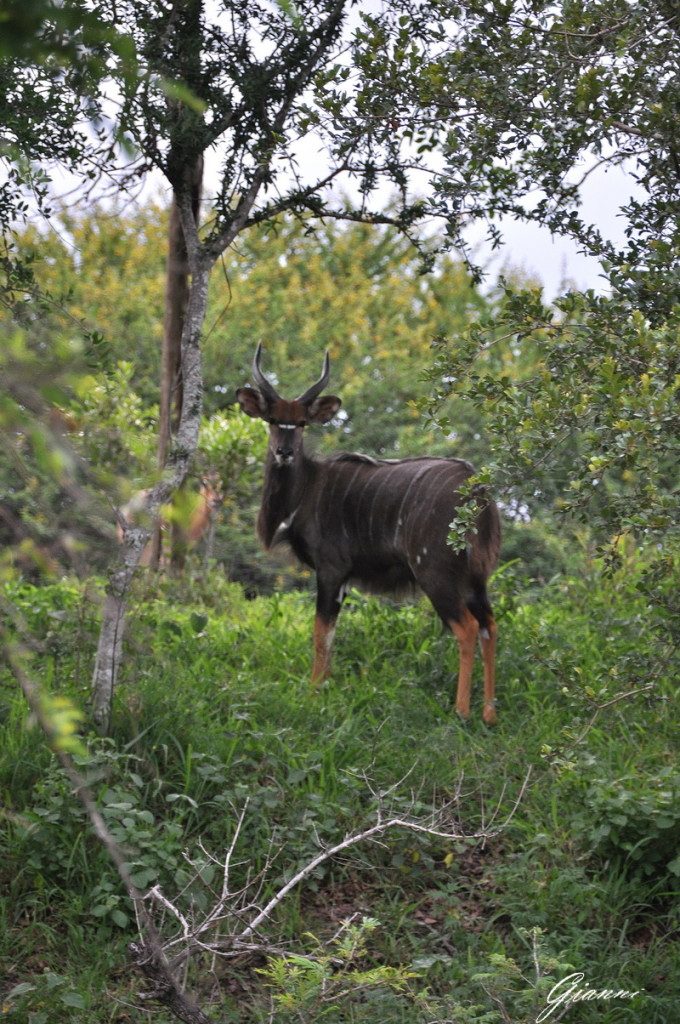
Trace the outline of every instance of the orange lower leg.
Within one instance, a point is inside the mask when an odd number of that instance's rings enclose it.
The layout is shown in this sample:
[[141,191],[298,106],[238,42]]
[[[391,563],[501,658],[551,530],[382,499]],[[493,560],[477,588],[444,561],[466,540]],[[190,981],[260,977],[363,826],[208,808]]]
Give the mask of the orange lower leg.
[[484,701],[483,720],[488,724],[493,724],[495,720],[495,662],[497,627],[495,621],[489,616],[487,627],[488,636],[482,635],[481,642],[484,667]]
[[470,696],[475,649],[479,630],[479,624],[467,607],[464,611],[460,622],[452,620],[449,625],[458,641],[460,656],[456,711],[463,718],[469,717],[470,705]]
[[314,625],[314,659],[311,677],[311,684],[317,686],[330,676],[331,660],[331,651],[335,627],[335,620],[325,621],[317,614]]

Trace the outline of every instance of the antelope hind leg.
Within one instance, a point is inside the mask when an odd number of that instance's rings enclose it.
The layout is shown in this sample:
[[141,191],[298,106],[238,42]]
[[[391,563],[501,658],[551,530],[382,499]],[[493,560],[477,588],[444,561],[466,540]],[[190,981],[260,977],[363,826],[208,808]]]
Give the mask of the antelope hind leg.
[[479,625],[477,620],[467,608],[464,608],[460,621],[451,620],[449,625],[458,642],[459,650],[459,670],[456,705],[456,712],[463,718],[468,719],[470,711],[470,696],[474,659],[477,640],[479,633]]
[[484,671],[484,701],[483,720],[488,724],[494,724],[496,719],[495,710],[495,661],[497,630],[497,626],[493,618],[489,617],[487,629],[481,633],[481,642]]

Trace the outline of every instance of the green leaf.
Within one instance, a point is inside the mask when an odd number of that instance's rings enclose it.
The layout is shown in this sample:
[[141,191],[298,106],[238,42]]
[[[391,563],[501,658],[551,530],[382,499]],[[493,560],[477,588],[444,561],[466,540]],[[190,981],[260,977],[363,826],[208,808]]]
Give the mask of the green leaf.
[[198,635],[202,633],[208,622],[208,615],[194,611],[191,612],[190,621],[194,634]]
[[48,989],[50,991],[66,983],[66,978],[65,978],[50,971],[45,971],[43,976],[47,983]]
[[294,0],[274,0],[280,9],[289,19],[296,29],[300,29],[303,23]]
[[180,102],[190,109],[199,114],[203,114],[209,108],[205,101],[198,97],[183,83],[179,81],[161,77],[159,83],[163,91],[168,98]]
[[64,1005],[80,1009],[85,1009],[85,1002],[82,996],[77,991],[71,991],[65,993],[60,996],[60,1000]]
[[85,714],[69,698],[59,695],[53,695],[42,692],[40,696],[40,706],[50,731],[50,740],[55,749],[62,751],[87,757],[87,747],[78,733],[85,720]]
[[668,871],[675,875],[680,877],[680,855],[669,862],[667,866]]
[[9,991],[5,997],[9,1003],[10,1001],[20,996],[36,990],[36,986],[33,984],[26,981],[15,986]]

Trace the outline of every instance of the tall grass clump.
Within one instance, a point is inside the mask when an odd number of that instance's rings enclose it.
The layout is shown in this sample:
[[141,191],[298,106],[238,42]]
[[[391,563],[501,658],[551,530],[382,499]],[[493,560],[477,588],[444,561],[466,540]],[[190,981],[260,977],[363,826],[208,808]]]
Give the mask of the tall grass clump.
[[[591,988],[640,991],[633,1000],[585,1000],[571,1012],[582,1024],[634,1021],[668,1024],[677,1006],[680,824],[675,715],[677,660],[671,651],[652,668],[643,658],[651,621],[649,599],[633,572],[579,579],[563,577],[528,590],[509,567],[494,584],[500,630],[498,727],[490,729],[481,722],[481,681],[476,677],[471,720],[463,724],[453,713],[456,648],[424,602],[397,607],[352,593],[338,625],[334,679],[310,693],[312,601],[298,592],[247,601],[240,588],[213,573],[208,580],[140,581],[133,601],[110,738],[86,737],[88,754],[75,757],[140,890],[157,888],[185,914],[207,912],[216,899],[224,853],[234,844],[229,885],[262,904],[320,851],[373,824],[380,808],[419,820],[443,806],[458,839],[398,830],[321,864],[280,903],[267,926],[272,954],[226,961],[198,957],[185,979],[218,1020],[231,1021],[406,1021],[535,1021],[556,981],[580,970]],[[129,969],[126,948],[135,935],[134,910],[68,781],[32,723],[9,672],[2,669],[0,783],[2,793],[0,961],[2,1021],[146,1021],[142,977]],[[12,584],[23,631],[37,638],[28,669],[41,685],[86,706],[98,611],[97,588],[66,581],[41,587]]]

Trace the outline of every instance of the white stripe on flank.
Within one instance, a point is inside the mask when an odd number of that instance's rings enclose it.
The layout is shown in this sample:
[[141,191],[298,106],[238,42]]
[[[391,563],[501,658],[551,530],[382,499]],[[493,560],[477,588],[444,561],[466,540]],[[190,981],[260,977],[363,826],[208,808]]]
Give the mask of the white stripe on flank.
[[394,544],[397,546],[400,528],[403,523],[402,513],[412,488],[430,469],[430,464],[426,464],[423,468],[418,471],[412,478],[402,498],[397,515],[397,525],[394,538]]

